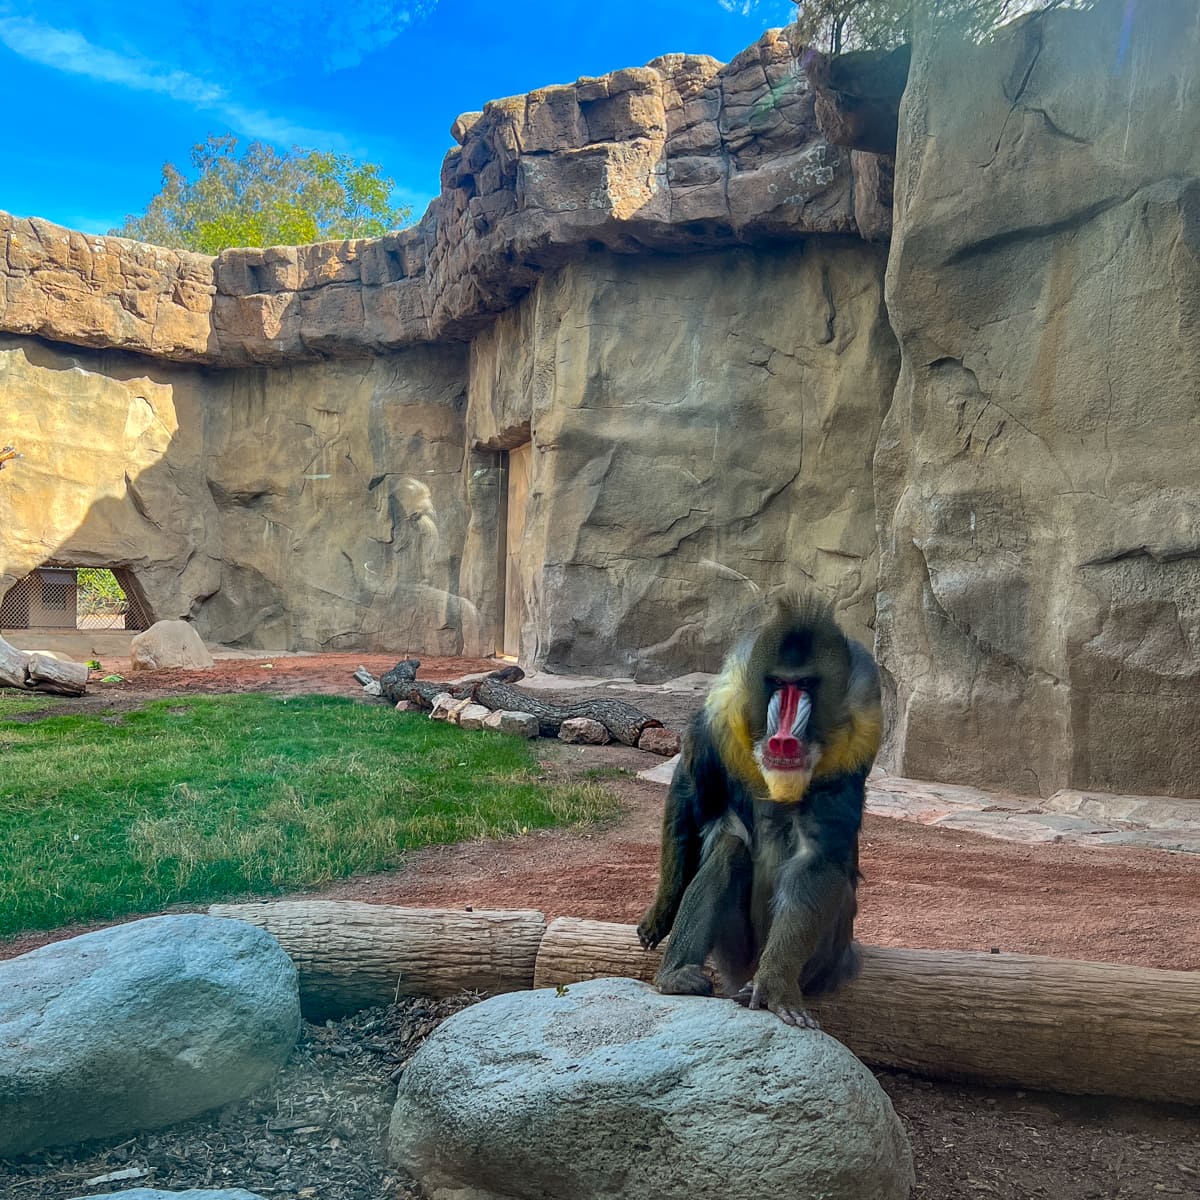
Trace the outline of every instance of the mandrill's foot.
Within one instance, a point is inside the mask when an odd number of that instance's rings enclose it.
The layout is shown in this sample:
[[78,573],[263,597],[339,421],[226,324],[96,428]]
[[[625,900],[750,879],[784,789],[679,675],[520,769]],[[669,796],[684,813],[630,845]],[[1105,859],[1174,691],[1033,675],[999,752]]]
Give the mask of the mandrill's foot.
[[745,985],[734,997],[738,1003],[751,1009],[769,1009],[787,1024],[795,1027],[820,1030],[820,1023],[803,1007],[803,999],[798,989],[775,989],[766,983],[756,980]]
[[665,994],[705,996],[711,996],[714,991],[714,985],[699,966],[685,965],[677,968],[662,970],[658,973],[655,982],[660,991]]
[[637,935],[642,948],[647,950],[654,949],[670,932],[671,920],[652,908],[643,918],[637,927]]

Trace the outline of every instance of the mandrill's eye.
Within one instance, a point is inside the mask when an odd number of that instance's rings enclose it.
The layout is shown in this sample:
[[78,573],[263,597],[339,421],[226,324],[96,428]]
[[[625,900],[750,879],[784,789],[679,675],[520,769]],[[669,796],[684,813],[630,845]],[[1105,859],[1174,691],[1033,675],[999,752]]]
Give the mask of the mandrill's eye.
[[768,690],[773,693],[786,686],[794,686],[810,694],[815,691],[820,681],[818,677],[805,677],[784,679],[777,677],[767,676],[765,680]]

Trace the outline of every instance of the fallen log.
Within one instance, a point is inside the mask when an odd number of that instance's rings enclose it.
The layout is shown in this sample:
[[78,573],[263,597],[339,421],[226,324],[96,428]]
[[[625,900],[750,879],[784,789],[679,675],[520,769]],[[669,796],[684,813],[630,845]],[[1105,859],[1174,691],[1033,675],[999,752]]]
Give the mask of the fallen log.
[[268,930],[298,967],[302,1008],[309,1019],[318,1020],[344,1015],[367,1006],[392,1003],[400,995],[448,996],[464,991],[507,992],[531,988],[537,951],[546,923],[542,913],[530,910],[476,911],[405,908],[352,902],[290,901],[273,903],[212,905],[208,911],[211,916],[239,919]]
[[85,692],[89,674],[86,664],[57,660],[46,655],[25,652],[0,639],[0,686],[4,686],[77,697]]
[[0,639],[0,686],[24,688],[26,682],[29,654]]
[[[855,981],[811,1006],[822,1026],[868,1064],[909,1070],[929,1077],[991,1085],[1200,1104],[1200,974],[1025,955],[885,948],[864,946],[862,972]],[[651,980],[661,955],[641,950],[633,926],[560,917],[549,926],[538,953],[534,986],[543,987],[614,975]]]
[[470,685],[461,684],[433,683],[416,679],[416,673],[421,664],[419,659],[408,659],[400,662],[380,677],[381,696],[393,704],[403,701],[409,701],[427,709],[432,708],[436,696],[447,692],[459,699],[470,696]]
[[79,696],[85,692],[89,674],[86,664],[58,660],[34,653],[30,656],[27,669],[27,687],[39,691],[71,696]]
[[[908,1070],[931,1078],[1200,1105],[1200,974],[1031,956],[864,947],[861,977],[812,1007],[823,1026],[869,1064]],[[448,995],[464,989],[497,993],[612,976],[651,979],[660,954],[641,950],[633,926],[560,917],[547,928],[540,912],[421,910],[346,902],[312,901],[211,906],[210,915],[244,919],[271,931],[298,966],[305,1012],[311,1016],[339,1015],[367,1005],[391,1001],[398,994]]]
[[448,693],[458,699],[469,699],[490,709],[527,712],[538,718],[541,736],[556,737],[563,722],[571,718],[584,717],[599,721],[615,739],[627,745],[636,746],[641,733],[648,728],[662,726],[662,722],[626,702],[608,698],[556,705],[547,703],[529,693],[510,686],[514,674],[520,679],[519,668],[503,668],[476,682],[453,685],[432,683],[415,679],[421,661],[411,658],[400,663],[381,677],[382,695],[394,704],[405,699],[428,709],[432,708],[437,695]]
[[600,722],[617,741],[635,747],[643,730],[650,727],[661,727],[663,723],[630,704],[614,699],[587,700],[564,705],[548,704],[523,691],[498,682],[485,681],[475,686],[473,698],[479,703],[489,708],[528,712],[538,719],[542,736],[556,737],[564,720],[583,717]]

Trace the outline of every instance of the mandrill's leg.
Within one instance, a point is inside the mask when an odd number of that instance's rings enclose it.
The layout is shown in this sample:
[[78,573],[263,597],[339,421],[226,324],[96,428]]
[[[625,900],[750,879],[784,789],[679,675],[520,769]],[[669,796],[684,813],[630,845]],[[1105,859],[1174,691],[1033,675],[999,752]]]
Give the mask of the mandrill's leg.
[[830,930],[848,928],[846,913],[852,920],[855,903],[854,890],[845,873],[826,863],[811,864],[801,859],[789,861],[781,870],[775,894],[770,928],[754,978],[738,995],[738,1001],[756,1009],[769,1009],[790,1025],[819,1029],[818,1022],[807,1012],[800,981],[806,967],[815,954],[827,943]]
[[722,833],[712,838],[700,868],[685,890],[656,980],[659,990],[669,994],[711,995],[714,987],[702,969],[706,958],[731,927],[740,921],[743,928],[749,899],[750,855],[744,840],[736,835]]

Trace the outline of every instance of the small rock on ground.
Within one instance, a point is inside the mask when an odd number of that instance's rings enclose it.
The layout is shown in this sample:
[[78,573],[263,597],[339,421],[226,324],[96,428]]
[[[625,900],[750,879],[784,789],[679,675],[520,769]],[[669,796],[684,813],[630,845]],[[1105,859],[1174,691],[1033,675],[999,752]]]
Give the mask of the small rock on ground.
[[650,727],[643,730],[638,740],[638,748],[665,757],[670,757],[680,752],[680,736],[672,730],[662,727]]
[[557,738],[567,743],[601,745],[605,744],[611,739],[608,730],[602,723],[588,718],[576,717],[562,721]]
[[484,723],[491,710],[482,705],[469,703],[457,713],[457,723],[465,730],[479,730],[484,728]]
[[212,668],[215,662],[194,627],[184,620],[158,621],[148,629],[132,638],[130,644],[130,671],[173,669],[199,670]]
[[537,717],[530,713],[508,710],[494,710],[483,721],[484,728],[500,731],[511,735],[532,738],[538,737],[540,732],[540,724]]

